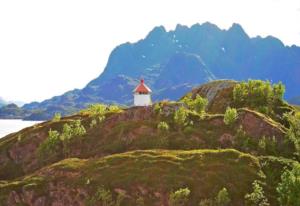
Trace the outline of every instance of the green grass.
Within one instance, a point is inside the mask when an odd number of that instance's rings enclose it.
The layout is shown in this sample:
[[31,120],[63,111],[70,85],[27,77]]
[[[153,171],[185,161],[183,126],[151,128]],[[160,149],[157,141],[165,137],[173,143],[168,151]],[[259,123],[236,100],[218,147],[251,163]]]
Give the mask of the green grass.
[[[72,159],[67,159],[42,169],[37,176],[30,176],[24,179],[18,181],[5,183],[0,186],[0,196],[6,196],[8,191],[14,190],[21,191],[24,186],[38,192],[42,195],[48,194],[47,191],[50,182],[62,182],[68,188],[80,188],[86,190],[92,196],[101,185],[114,191],[114,189],[119,188],[124,189],[132,199],[137,199],[140,195],[149,202],[155,202],[160,200],[154,196],[155,192],[166,194],[183,187],[187,187],[193,192],[189,204],[196,205],[201,199],[211,197],[224,187],[228,189],[233,201],[237,205],[242,204],[244,195],[250,191],[252,182],[257,179],[263,180],[258,159],[252,156],[233,150],[228,149],[226,150],[191,150],[187,151],[175,150],[141,150],[118,154],[113,155],[98,159],[82,160],[74,158]],[[147,194],[141,194],[139,189],[141,187],[150,192]]]

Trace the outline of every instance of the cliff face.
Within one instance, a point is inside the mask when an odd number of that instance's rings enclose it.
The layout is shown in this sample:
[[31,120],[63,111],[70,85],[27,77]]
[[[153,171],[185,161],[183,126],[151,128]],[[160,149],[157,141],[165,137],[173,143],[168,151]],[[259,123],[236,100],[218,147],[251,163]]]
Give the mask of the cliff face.
[[[7,136],[0,140],[0,205],[104,205],[101,194],[107,192],[111,195],[112,204],[117,204],[118,198],[122,199],[122,205],[138,205],[137,200],[143,200],[146,205],[169,205],[168,201],[170,193],[180,188],[188,187],[192,192],[189,198],[189,205],[197,205],[201,199],[212,198],[224,187],[229,191],[233,205],[244,205],[244,194],[251,192],[251,183],[255,180],[260,180],[265,186],[267,196],[272,205],[278,205],[276,198],[276,186],[268,186],[278,184],[283,167],[291,165],[294,160],[284,160],[276,157],[295,158],[295,147],[287,142],[287,129],[279,122],[269,116],[247,108],[238,108],[237,120],[231,125],[225,125],[224,120],[224,112],[227,106],[233,106],[232,92],[234,87],[239,82],[225,81],[217,81],[196,88],[186,95],[195,98],[197,94],[208,99],[205,115],[190,111],[187,114],[186,124],[180,125],[174,121],[174,114],[181,108],[187,106],[181,102],[170,102],[164,101],[149,107],[134,107],[122,110],[112,109],[99,116],[86,111],[76,115],[42,123]],[[81,127],[85,127],[85,133],[66,138],[72,128],[78,132]],[[162,122],[167,122],[169,130],[163,130],[157,126]],[[46,156],[41,155],[41,148],[48,140]],[[54,135],[50,136],[49,131],[56,131],[61,135],[56,140]],[[267,147],[262,148],[257,145],[263,138]],[[277,174],[267,174],[271,170],[275,170]]]

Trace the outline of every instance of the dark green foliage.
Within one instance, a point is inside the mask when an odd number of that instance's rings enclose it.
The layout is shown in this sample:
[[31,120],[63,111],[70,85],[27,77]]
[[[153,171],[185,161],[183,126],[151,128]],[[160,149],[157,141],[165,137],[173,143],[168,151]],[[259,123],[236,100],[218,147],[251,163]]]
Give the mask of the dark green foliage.
[[281,176],[281,184],[280,182],[277,188],[277,191],[279,195],[278,199],[280,203],[281,206],[293,206],[300,205],[300,164],[295,164],[291,170],[286,169]]

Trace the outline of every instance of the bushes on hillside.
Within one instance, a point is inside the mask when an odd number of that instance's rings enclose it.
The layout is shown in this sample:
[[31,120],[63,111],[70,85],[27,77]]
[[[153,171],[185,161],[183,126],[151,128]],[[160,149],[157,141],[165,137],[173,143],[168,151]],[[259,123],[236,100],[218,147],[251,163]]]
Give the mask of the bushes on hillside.
[[48,137],[45,141],[41,143],[38,149],[38,154],[39,158],[42,162],[54,159],[60,152],[60,151],[62,147],[62,152],[64,156],[68,156],[69,154],[69,145],[73,139],[73,138],[78,137],[82,137],[85,133],[86,135],[86,131],[80,120],[76,120],[69,123],[64,124],[63,128],[62,133],[57,132],[59,131],[49,129],[48,136]]
[[182,107],[179,108],[179,109],[175,111],[174,115],[174,119],[175,123],[179,125],[179,126],[183,126],[185,123],[188,116],[188,112],[186,108]]
[[287,133],[287,137],[289,140],[289,141],[293,143],[298,154],[300,153],[300,112],[296,112],[295,114],[289,113],[288,113],[284,115],[289,124],[289,127]]
[[165,122],[162,121],[161,123],[160,121],[157,127],[160,131],[165,132],[167,132],[169,129],[169,125]]
[[206,107],[208,103],[208,101],[207,99],[202,97],[199,95],[197,95],[195,99],[192,99],[191,96],[187,96],[182,99],[181,101],[186,104],[187,107],[191,110],[195,111],[200,114],[205,112]]
[[216,202],[216,206],[228,206],[231,200],[230,199],[229,194],[226,188],[222,188],[224,189],[221,189],[218,193],[216,197],[215,204]]
[[279,195],[278,201],[279,201],[281,206],[289,206],[300,205],[300,164],[295,164],[291,170],[289,170],[285,169],[285,170],[281,176],[281,184],[280,182],[277,188],[277,191]]
[[184,188],[180,189],[176,191],[171,193],[169,197],[169,205],[172,206],[186,206],[187,204],[190,193],[190,190],[187,188]]
[[37,151],[38,153],[39,159],[45,161],[50,160],[56,157],[58,150],[59,152],[60,143],[61,143],[60,139],[60,135],[58,131],[52,130],[50,129],[48,133],[48,137],[45,141],[40,144]]
[[285,90],[285,86],[281,82],[272,85],[269,81],[254,80],[250,80],[247,82],[242,82],[238,84],[234,87],[233,94],[233,100],[234,106],[239,107],[249,107],[257,110],[263,113],[267,114],[271,114],[274,108],[283,102],[283,97]]
[[233,123],[237,120],[238,116],[237,110],[235,108],[231,108],[229,106],[226,110],[226,111],[224,115],[224,123],[227,125],[233,125]]
[[258,181],[255,181],[252,183],[253,189],[252,193],[246,194],[245,197],[245,205],[248,206],[269,206],[268,200],[265,196],[264,191],[260,184],[259,185]]

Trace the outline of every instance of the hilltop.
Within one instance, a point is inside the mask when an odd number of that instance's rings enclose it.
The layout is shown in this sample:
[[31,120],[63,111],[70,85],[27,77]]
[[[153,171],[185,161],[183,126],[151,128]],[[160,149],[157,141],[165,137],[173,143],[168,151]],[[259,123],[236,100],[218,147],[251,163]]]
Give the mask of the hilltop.
[[[58,114],[53,120],[38,124],[7,136],[0,140],[0,205],[154,205],[207,205],[230,199],[231,205],[253,205],[260,201],[264,205],[289,205],[284,198],[291,197],[300,199],[299,195],[291,187],[290,193],[278,192],[285,181],[281,176],[291,170],[291,174],[299,168],[299,150],[300,112],[283,100],[284,85],[253,80],[248,82],[238,82],[225,80],[212,82],[198,86],[184,95],[177,101],[162,101],[148,107],[121,108],[116,106],[94,105],[74,115],[61,118]],[[251,200],[258,192],[253,188],[259,188],[259,199]]]
[[22,107],[26,114],[25,119],[51,119],[54,114],[58,112],[64,115],[72,114],[92,103],[102,102],[108,104],[132,105],[132,91],[142,76],[153,90],[153,98],[157,101],[165,99],[176,100],[197,85],[218,79],[233,79],[238,81],[242,80],[255,79],[269,80],[273,82],[281,81],[286,85],[287,91],[285,98],[290,99],[300,95],[298,87],[300,83],[300,48],[296,46],[286,46],[277,38],[270,36],[263,38],[259,36],[250,38],[240,24],[234,24],[227,30],[222,30],[215,25],[207,22],[202,24],[196,24],[190,27],[179,25],[173,30],[167,31],[163,26],[155,27],[145,38],[133,43],[125,43],[116,47],[111,53],[104,71],[96,78],[90,82],[82,89],[77,89],[49,99],[39,103],[35,102],[27,104]]

